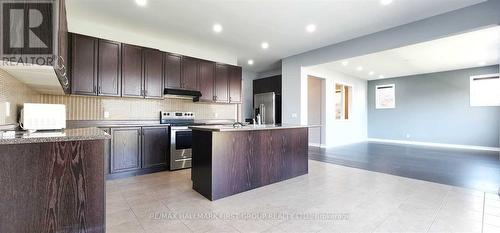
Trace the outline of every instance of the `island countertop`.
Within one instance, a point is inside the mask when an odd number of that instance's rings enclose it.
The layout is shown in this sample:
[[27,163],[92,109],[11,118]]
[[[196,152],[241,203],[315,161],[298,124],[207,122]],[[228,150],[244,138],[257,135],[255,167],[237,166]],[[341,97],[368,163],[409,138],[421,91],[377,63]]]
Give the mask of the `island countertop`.
[[67,129],[56,131],[42,131],[31,133],[27,131],[0,131],[0,145],[19,144],[41,143],[52,142],[75,141],[90,140],[94,140],[109,139],[112,137],[102,130],[94,127],[84,128]]
[[190,126],[189,128],[193,130],[207,131],[214,132],[220,132],[247,131],[268,130],[285,129],[306,128],[310,127],[311,126],[303,125],[289,125],[283,124],[285,125],[249,125],[237,127],[233,127],[232,125],[218,125],[196,126]]

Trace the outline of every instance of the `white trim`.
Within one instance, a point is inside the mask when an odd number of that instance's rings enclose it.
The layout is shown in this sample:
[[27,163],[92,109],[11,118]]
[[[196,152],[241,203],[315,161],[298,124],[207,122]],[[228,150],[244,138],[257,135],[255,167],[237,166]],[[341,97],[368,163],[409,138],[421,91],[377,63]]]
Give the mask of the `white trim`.
[[315,147],[326,148],[326,145],[325,144],[313,143],[309,143],[309,146]]
[[400,144],[419,145],[426,146],[441,147],[446,148],[467,149],[476,150],[491,151],[495,151],[500,152],[500,147],[492,147],[476,146],[470,145],[448,144],[440,143],[422,142],[414,141],[396,140],[384,139],[372,138],[368,138],[367,141],[378,142],[391,143]]

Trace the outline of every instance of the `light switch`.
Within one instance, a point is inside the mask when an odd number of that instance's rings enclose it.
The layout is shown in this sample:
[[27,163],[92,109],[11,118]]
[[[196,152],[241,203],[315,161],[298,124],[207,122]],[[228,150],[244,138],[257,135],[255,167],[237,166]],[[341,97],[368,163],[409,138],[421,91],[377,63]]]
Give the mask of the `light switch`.
[[104,118],[109,118],[110,115],[108,111],[104,111]]

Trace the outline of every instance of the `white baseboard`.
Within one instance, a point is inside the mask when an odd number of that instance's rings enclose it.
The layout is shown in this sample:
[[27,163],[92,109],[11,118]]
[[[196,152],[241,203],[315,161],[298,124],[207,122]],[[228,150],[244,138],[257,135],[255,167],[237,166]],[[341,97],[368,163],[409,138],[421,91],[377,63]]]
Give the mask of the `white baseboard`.
[[315,147],[326,148],[326,145],[317,143],[309,143],[309,146]]
[[367,141],[379,142],[390,143],[400,144],[419,145],[426,146],[441,147],[446,148],[467,149],[476,150],[491,151],[495,151],[500,152],[500,148],[496,147],[492,147],[476,146],[470,145],[448,144],[439,143],[423,142],[414,141],[396,140],[383,139],[373,138],[368,138]]

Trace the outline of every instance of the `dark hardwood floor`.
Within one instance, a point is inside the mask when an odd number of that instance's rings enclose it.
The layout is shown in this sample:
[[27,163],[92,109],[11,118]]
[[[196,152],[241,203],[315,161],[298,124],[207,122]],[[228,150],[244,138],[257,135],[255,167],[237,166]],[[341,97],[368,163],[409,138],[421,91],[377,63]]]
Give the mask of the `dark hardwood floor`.
[[386,144],[370,142],[363,142],[328,149],[313,147],[309,147],[309,159],[389,174],[450,185],[474,189],[486,192],[496,193],[500,187],[500,153],[491,151],[463,150],[410,145],[390,144]]

